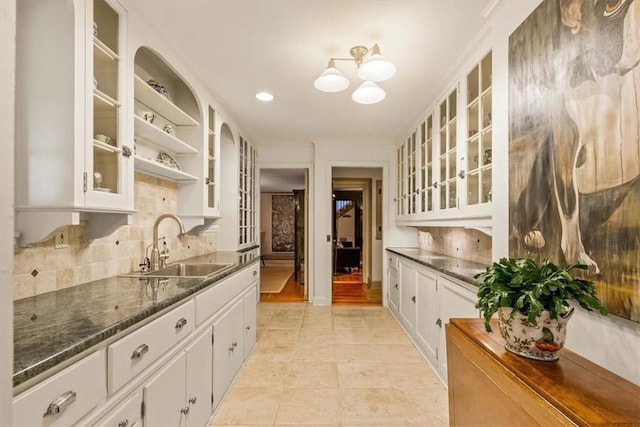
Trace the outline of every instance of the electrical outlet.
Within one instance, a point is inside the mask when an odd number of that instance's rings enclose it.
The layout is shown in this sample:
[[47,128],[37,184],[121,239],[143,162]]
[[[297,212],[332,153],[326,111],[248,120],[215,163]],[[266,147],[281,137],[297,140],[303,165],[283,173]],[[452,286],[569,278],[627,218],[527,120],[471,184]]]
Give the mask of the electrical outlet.
[[54,248],[57,249],[66,248],[69,246],[68,241],[68,227],[65,227],[58,229],[55,235],[54,244]]

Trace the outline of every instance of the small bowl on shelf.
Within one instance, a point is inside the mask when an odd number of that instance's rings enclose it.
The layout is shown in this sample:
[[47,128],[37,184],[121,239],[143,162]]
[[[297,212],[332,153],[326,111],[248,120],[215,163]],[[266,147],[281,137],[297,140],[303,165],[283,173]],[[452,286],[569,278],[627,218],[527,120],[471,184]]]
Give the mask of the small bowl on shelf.
[[156,80],[154,79],[149,79],[146,83],[159,93],[165,96],[166,97],[168,97],[168,93],[165,87]]
[[157,160],[162,164],[170,168],[180,170],[180,168],[177,162],[168,154],[164,152],[160,152]]

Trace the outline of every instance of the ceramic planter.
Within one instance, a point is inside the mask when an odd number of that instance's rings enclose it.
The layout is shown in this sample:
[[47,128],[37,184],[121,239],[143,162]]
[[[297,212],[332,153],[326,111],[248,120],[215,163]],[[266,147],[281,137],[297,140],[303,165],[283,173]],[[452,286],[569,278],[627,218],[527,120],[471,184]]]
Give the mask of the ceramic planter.
[[567,322],[575,310],[571,307],[565,314],[559,315],[557,319],[549,319],[550,312],[545,310],[533,323],[527,322],[527,316],[517,311],[512,315],[513,308],[502,308],[498,309],[498,314],[500,334],[506,342],[505,347],[509,351],[531,359],[549,361],[558,360],[558,352],[565,344]]

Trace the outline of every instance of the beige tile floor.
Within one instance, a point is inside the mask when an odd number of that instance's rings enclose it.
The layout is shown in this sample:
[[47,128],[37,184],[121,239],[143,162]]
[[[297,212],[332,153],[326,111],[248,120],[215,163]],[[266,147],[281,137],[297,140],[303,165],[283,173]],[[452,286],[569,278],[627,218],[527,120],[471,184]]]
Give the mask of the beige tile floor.
[[427,427],[448,425],[448,404],[446,391],[389,311],[382,307],[316,307],[306,304],[263,304],[258,305],[258,344],[217,411],[211,426],[273,426],[298,425],[331,427],[336,426],[384,426],[388,427],[411,426]]

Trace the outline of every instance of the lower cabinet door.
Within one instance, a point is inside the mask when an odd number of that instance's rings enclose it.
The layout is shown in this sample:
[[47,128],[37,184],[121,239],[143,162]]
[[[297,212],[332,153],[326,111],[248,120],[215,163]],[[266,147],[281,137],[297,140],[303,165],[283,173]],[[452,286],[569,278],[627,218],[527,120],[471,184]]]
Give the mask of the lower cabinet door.
[[217,407],[243,362],[244,354],[243,347],[244,316],[243,305],[243,299],[240,299],[221,317],[213,323],[213,329],[213,385],[214,403],[213,408]]
[[438,364],[438,349],[440,329],[438,317],[439,312],[437,284],[437,274],[425,268],[417,269],[417,302],[416,339],[423,350],[426,356],[434,367]]
[[400,303],[399,310],[401,319],[405,325],[406,328],[413,333],[415,329],[416,311],[416,302],[417,298],[416,291],[416,269],[411,265],[407,263],[401,262],[401,267],[399,273],[400,279]]
[[446,338],[444,326],[448,323],[450,318],[479,318],[479,311],[475,307],[477,297],[476,293],[464,286],[453,281],[441,275],[438,279],[439,289],[438,288],[440,313],[439,316],[441,323],[441,328],[438,347],[439,351],[437,372],[445,384],[447,383],[447,366],[446,343]]
[[183,426],[185,425],[188,408],[185,404],[185,381],[186,353],[182,352],[172,361],[168,365],[164,366],[152,380],[144,386],[143,390],[145,406],[144,425],[147,427],[170,426]]
[[257,308],[256,300],[257,288],[257,283],[252,285],[249,291],[245,294],[244,299],[244,359],[246,360],[256,344]]
[[389,307],[393,312],[398,313],[400,293],[399,286],[397,269],[393,268],[388,268],[388,284],[389,288],[388,293],[388,301]]
[[119,404],[117,410],[109,413],[109,415],[97,422],[95,425],[107,427],[141,427],[141,410],[143,399],[142,392],[138,391],[127,398]]
[[187,426],[201,427],[205,426],[212,412],[212,404],[211,400],[212,390],[212,332],[210,328],[198,338],[186,350],[186,402],[189,409],[186,421]]

